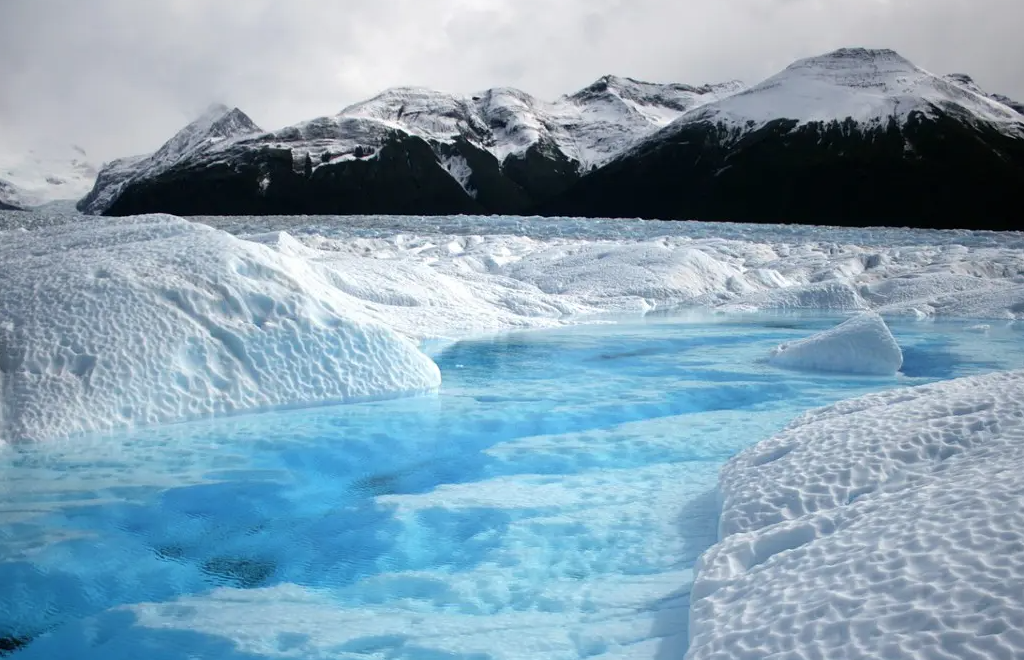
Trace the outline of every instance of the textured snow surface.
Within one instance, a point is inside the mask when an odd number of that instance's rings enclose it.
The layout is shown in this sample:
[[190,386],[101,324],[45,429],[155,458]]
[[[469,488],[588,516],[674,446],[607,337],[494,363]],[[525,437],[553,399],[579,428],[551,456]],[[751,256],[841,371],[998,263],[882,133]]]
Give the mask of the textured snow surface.
[[207,227],[169,216],[144,216],[127,220],[90,222],[34,231],[9,231],[0,235],[0,325],[0,438],[10,441],[45,439],[75,433],[271,407],[336,402],[430,390],[439,385],[439,370],[413,343],[352,313],[347,297],[315,265]]
[[849,118],[867,127],[884,125],[891,117],[902,123],[915,110],[929,115],[936,109],[996,125],[1015,135],[1024,136],[1024,116],[1009,106],[983,93],[970,78],[963,76],[938,76],[921,69],[894,51],[852,48],[799,60],[781,72],[748,89],[684,114],[668,130],[677,130],[696,122],[721,122],[741,132],[758,128],[773,120],[792,119],[799,123],[840,121]]
[[[593,314],[637,314],[687,306],[730,312],[857,311],[874,310],[887,317],[946,317],[994,319],[1009,322],[1024,317],[1024,235],[1016,233],[911,231],[676,222],[475,217],[423,218],[408,217],[206,218],[200,220],[306,258],[337,272],[347,291],[371,304],[366,313],[416,338],[457,338],[473,333],[571,323]],[[280,244],[281,232],[288,233],[286,244]]]
[[728,462],[720,477],[723,506],[718,543],[701,558],[692,594],[689,658],[1007,658],[1024,656],[1024,508],[1019,507],[1024,488],[1024,373],[1017,370],[870,395],[806,413],[778,435],[743,452]]
[[956,233],[616,221],[532,220],[521,218],[207,218],[226,232],[168,216],[150,216],[122,221],[9,212],[0,216],[0,280],[8,283],[0,292],[6,438],[32,438],[271,406],[294,405],[423,390],[437,384],[437,370],[410,342],[455,339],[513,329],[547,327],[690,307],[723,312],[776,311],[876,311],[890,317],[969,317],[1009,323],[1024,316],[1024,239],[1020,234]]
[[[508,217],[351,217],[213,217],[196,219],[316,267],[366,315],[413,338],[456,338],[514,328],[551,326],[573,323],[596,314],[635,314],[691,306],[727,312],[788,311],[877,312],[886,317],[956,317],[1011,322],[1024,317],[1024,233],[953,232],[615,220],[555,220]],[[58,223],[95,221],[23,214],[0,215],[0,227],[41,228]]]
[[876,312],[865,312],[848,320],[833,328],[803,339],[780,345],[771,352],[768,362],[777,366],[794,369],[886,376],[896,375],[902,365],[903,358],[901,350],[884,320]]

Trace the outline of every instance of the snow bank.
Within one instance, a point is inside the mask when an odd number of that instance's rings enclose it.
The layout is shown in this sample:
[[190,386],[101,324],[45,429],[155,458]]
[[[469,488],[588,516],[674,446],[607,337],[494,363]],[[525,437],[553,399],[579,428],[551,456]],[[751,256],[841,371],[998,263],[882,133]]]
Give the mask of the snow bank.
[[806,413],[780,434],[739,454],[726,465],[720,479],[723,504],[718,543],[701,558],[691,598],[690,660],[724,657],[769,657],[922,658],[930,657],[983,658],[1016,657],[1024,653],[1024,510],[1019,505],[1024,490],[1024,370],[955,380],[927,386],[874,394]]
[[800,340],[783,344],[773,349],[768,359],[769,363],[784,368],[844,373],[888,376],[895,375],[901,367],[903,359],[901,350],[883,319],[875,312],[866,312],[850,319],[833,328]]
[[45,439],[75,433],[270,407],[344,401],[429,390],[439,385],[439,369],[411,342],[351,311],[351,299],[306,261],[204,226],[169,216],[83,222],[48,229],[4,232],[0,240],[0,391],[0,437],[8,441]]

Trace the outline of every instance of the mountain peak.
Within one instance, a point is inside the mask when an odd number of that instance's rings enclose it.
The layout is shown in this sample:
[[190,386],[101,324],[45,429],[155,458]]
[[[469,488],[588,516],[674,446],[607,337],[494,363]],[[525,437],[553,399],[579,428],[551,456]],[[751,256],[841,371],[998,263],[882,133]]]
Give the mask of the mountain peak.
[[639,85],[652,85],[652,83],[647,83],[630,78],[609,74],[605,74],[586,87],[571,95],[574,98],[580,98],[605,93],[611,90],[620,91]]
[[683,116],[679,121],[683,124],[708,121],[726,123],[740,128],[743,133],[774,119],[790,119],[798,123],[827,122],[850,120],[867,125],[883,124],[893,119],[903,122],[914,113],[929,115],[955,108],[958,114],[1000,125],[1011,124],[1009,130],[1020,132],[1020,117],[1009,108],[992,100],[966,77],[940,77],[923,70],[891,49],[843,48],[828,53],[799,60],[777,74],[746,90]]
[[160,148],[152,157],[153,163],[158,165],[167,164],[175,161],[191,151],[223,140],[263,131],[243,112],[237,108],[231,108],[222,104],[212,104],[202,115],[182,129]]
[[849,83],[849,76],[858,79],[868,76],[876,77],[880,74],[916,74],[922,70],[892,49],[842,48],[827,53],[798,60],[789,66],[785,71],[798,72],[814,71],[825,72]]
[[233,109],[222,103],[211,103],[199,116],[195,121],[200,121],[204,119],[214,120],[231,111]]
[[911,64],[908,60],[900,55],[897,51],[885,48],[877,49],[861,47],[844,47],[815,57],[810,59],[829,60],[848,62],[887,61],[896,61]]

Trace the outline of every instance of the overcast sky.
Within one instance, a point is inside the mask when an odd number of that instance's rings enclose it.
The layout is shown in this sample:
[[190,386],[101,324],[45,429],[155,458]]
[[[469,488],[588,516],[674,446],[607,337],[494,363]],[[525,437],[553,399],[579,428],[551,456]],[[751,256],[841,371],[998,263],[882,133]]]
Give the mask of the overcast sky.
[[45,142],[81,144],[95,160],[151,151],[215,100],[239,107],[267,130],[338,111],[391,85],[418,85],[465,93],[492,86],[511,85],[548,99],[581,88],[607,72],[660,82],[701,83],[737,79],[753,84],[799,58],[846,46],[892,47],[931,72],[968,72],[986,89],[1024,100],[1024,0],[0,0],[0,149],[22,149]]

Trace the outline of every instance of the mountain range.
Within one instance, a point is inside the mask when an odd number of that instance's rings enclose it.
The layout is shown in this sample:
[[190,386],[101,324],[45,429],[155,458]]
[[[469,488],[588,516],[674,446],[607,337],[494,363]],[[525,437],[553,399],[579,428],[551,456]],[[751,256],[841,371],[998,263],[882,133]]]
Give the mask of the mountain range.
[[662,130],[639,141],[614,160],[542,207],[544,213],[622,217],[671,218],[868,226],[960,227],[1021,230],[1024,183],[1024,115],[1000,98],[987,95],[966,75],[936,76],[921,69],[891,50],[844,49],[800,61],[753,87],[687,113]]
[[624,149],[693,108],[741,90],[739,82],[699,87],[653,84],[608,75],[583,90],[549,103],[512,88],[495,88],[467,97],[418,88],[395,88],[331,115],[272,132],[263,132],[240,110],[215,105],[153,155],[115,161],[101,172],[94,190],[78,205],[83,212],[122,215],[158,210],[181,214],[370,213],[450,214],[455,213],[522,213],[570,188],[581,176],[603,165]]
[[[311,214],[527,214],[836,224],[1020,228],[1018,191],[1024,189],[1024,107],[1005,97],[985,92],[967,75],[934,76],[890,50],[848,48],[801,60],[751,88],[736,82],[698,86],[650,83],[608,75],[585,88],[549,103],[512,88],[494,88],[468,97],[412,87],[391,89],[339,112],[275,131],[264,131],[239,109],[215,105],[152,154],[119,159],[103,166],[77,208],[84,213],[118,215],[163,211],[182,215]],[[0,170],[0,201],[20,205],[4,192]]]

